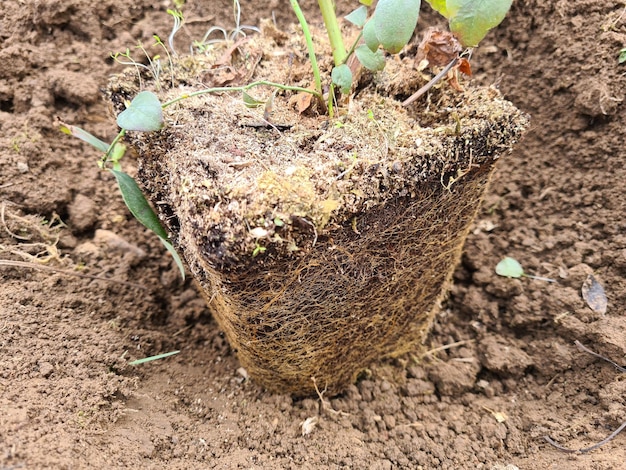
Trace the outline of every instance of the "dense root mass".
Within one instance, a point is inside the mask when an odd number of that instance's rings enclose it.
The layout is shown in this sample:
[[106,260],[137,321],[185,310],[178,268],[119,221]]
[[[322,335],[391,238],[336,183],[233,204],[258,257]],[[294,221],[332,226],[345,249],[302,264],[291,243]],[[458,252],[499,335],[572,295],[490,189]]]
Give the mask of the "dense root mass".
[[[271,121],[264,120],[262,111],[250,110],[231,96],[202,95],[167,109],[168,126],[160,133],[131,135],[132,144],[140,156],[140,179],[200,285],[211,310],[252,377],[269,388],[301,395],[313,392],[314,381],[333,392],[342,391],[373,359],[402,353],[422,342],[446,289],[497,159],[519,139],[528,119],[490,88],[449,96],[440,90],[435,112],[422,106],[406,111],[395,100],[380,96],[376,90],[393,88],[382,75],[371,89],[363,89],[348,107],[349,112],[331,120],[324,116],[300,114],[293,108],[294,94],[285,92],[275,96]],[[162,92],[163,101],[192,90],[190,75],[206,73],[213,65],[186,60],[178,68],[188,76],[178,79],[180,87]],[[118,79],[111,84],[112,101],[117,107],[137,89],[137,84]],[[256,74],[271,70],[264,61],[258,62]],[[410,72],[405,82],[420,80],[418,72]],[[421,128],[421,120],[429,120],[430,128]],[[277,72],[276,82],[286,77]]]

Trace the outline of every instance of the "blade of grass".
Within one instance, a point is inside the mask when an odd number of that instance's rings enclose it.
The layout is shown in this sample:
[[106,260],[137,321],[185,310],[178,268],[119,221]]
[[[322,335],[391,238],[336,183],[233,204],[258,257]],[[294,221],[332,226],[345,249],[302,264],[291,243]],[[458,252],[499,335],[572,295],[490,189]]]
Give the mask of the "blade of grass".
[[135,366],[138,365],[156,360],[162,359],[180,353],[180,350],[175,350],[177,351],[173,351],[165,353],[136,360],[129,362],[129,365]]

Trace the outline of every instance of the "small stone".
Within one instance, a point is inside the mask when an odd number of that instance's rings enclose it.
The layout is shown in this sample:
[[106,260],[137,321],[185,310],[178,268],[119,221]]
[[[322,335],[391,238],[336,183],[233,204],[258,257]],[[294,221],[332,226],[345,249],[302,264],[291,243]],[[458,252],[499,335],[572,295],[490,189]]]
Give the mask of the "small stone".
[[414,397],[424,395],[429,395],[434,393],[435,389],[434,384],[428,381],[419,379],[408,379],[406,383],[401,390],[403,394],[409,397]]
[[69,216],[69,222],[75,233],[81,233],[92,229],[97,220],[97,207],[94,201],[84,195],[78,194],[68,208]]
[[479,348],[482,364],[490,371],[507,376],[517,377],[521,376],[528,367],[533,365],[533,361],[527,353],[512,343],[508,342],[499,341],[497,337],[488,335],[479,342]]
[[51,363],[47,362],[41,362],[39,365],[39,371],[41,375],[45,378],[49,378],[54,371],[54,367]]
[[23,174],[29,172],[29,167],[27,163],[23,162],[17,162],[17,170],[21,173]]
[[436,364],[429,373],[429,377],[435,384],[440,394],[450,396],[457,396],[470,390],[474,387],[477,375],[480,369],[476,361],[468,362],[458,362],[444,362]]
[[99,229],[95,231],[94,242],[99,245],[104,245],[113,250],[126,254],[130,254],[140,260],[146,257],[146,252],[137,246],[130,243],[120,236],[113,232],[108,230]]

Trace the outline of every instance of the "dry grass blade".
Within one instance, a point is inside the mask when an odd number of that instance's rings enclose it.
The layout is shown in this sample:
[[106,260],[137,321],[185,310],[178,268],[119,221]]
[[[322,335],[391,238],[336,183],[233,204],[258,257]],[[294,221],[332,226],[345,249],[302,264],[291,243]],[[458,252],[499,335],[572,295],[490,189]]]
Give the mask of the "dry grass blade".
[[[608,437],[594,445],[587,448],[575,449],[569,449],[560,445],[548,436],[544,436],[544,440],[556,448],[564,452],[571,453],[586,453],[595,450],[615,438],[620,432],[626,428],[626,422],[624,422],[612,433]],[[611,364],[621,372],[626,372],[626,368],[622,367],[613,361],[591,350],[583,345],[577,340],[574,342],[578,349],[600,359],[601,359]]]
[[621,372],[622,372],[626,373],[626,368],[624,368],[608,358],[597,353],[591,350],[583,345],[577,340],[574,342],[578,349],[591,355],[598,358],[603,360],[611,364]]
[[548,436],[544,436],[544,440],[556,448],[564,452],[571,453],[587,453],[596,449],[607,443],[616,437],[620,432],[626,428],[626,422],[624,422],[611,434],[608,437],[594,445],[587,448],[575,449],[569,449],[560,445]]
[[130,282],[113,279],[92,275],[65,270],[60,269],[44,265],[26,262],[11,260],[0,260],[0,266],[20,267],[58,273],[66,275],[97,280],[116,283],[119,284],[126,285],[144,290],[148,289],[145,286]]

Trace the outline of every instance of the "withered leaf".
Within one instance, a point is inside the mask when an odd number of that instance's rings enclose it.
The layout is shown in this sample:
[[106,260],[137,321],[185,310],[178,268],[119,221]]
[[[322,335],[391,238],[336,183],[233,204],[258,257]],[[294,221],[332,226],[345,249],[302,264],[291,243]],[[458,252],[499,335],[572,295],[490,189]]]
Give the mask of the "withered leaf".
[[469,76],[470,78],[472,75],[471,66],[469,61],[464,57],[463,57],[461,58],[460,58],[457,66],[459,71],[465,75]]
[[581,290],[583,298],[589,307],[595,312],[602,315],[606,314],[607,306],[607,298],[604,289],[594,275],[590,274],[585,280]]
[[313,94],[305,92],[299,92],[289,100],[289,105],[295,105],[296,108],[299,114],[303,113],[311,106],[312,102]]
[[415,61],[416,67],[422,60],[426,59],[431,67],[436,66],[444,66],[451,62],[464,49],[458,40],[451,32],[438,30],[434,28],[429,28],[425,33],[423,39],[419,45]]

